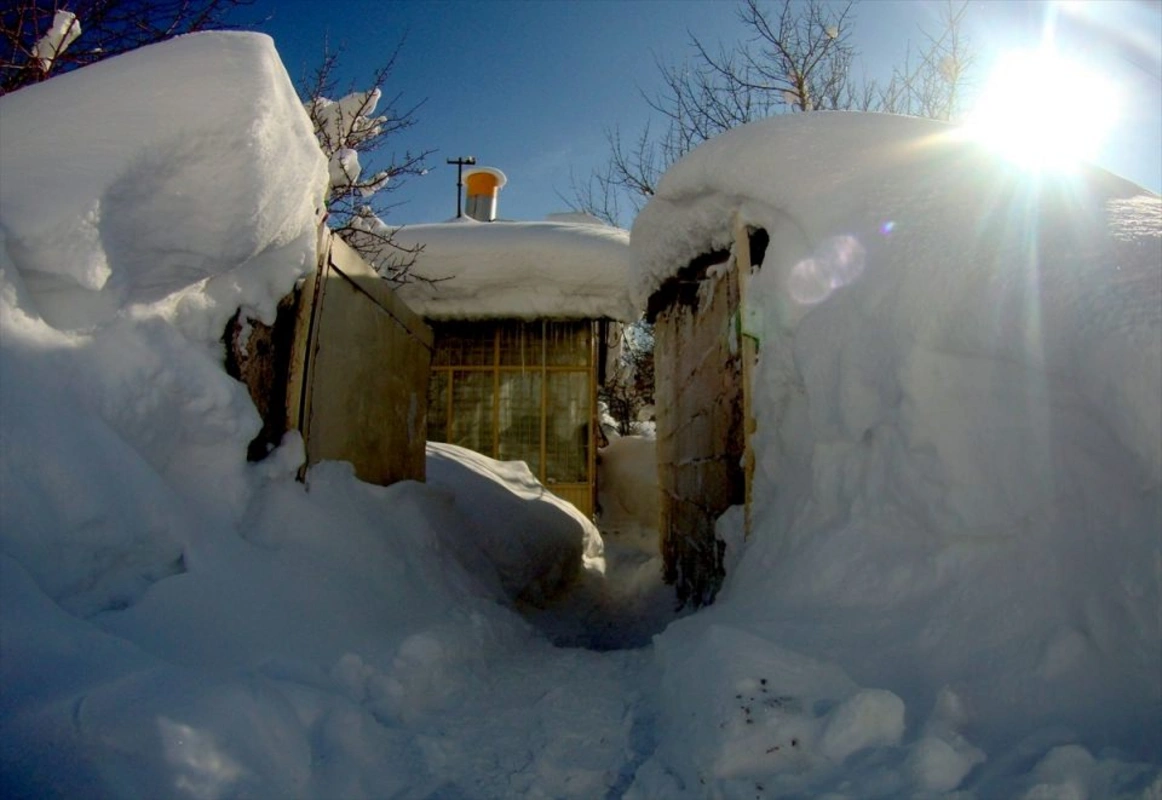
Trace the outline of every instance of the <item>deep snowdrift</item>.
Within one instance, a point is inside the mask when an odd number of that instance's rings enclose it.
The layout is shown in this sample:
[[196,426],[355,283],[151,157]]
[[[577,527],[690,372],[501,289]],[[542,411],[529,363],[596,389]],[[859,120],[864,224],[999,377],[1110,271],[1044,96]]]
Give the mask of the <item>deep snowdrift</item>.
[[[1026,784],[1011,778],[1058,744],[1077,743],[1076,763],[1108,757],[1109,765],[1078,767],[1080,778],[1046,768],[1044,797],[1074,781],[1082,796],[1103,796],[1149,784],[1162,760],[1162,596],[1162,204],[1157,197],[1104,173],[1032,179],[935,122],[871,115],[817,114],[774,119],[724,134],[671,168],[632,231],[639,305],[669,275],[701,253],[729,245],[734,216],[769,233],[770,245],[753,281],[744,325],[762,342],[755,384],[757,474],[754,532],[716,607],[671,627],[658,642],[674,727],[659,753],[688,789],[703,780],[741,795],[744,780],[811,794],[859,774],[862,797],[954,789],[982,761],[967,785],[1009,797]],[[835,776],[846,756],[868,746],[868,754]],[[1154,770],[1116,767],[1120,760],[1154,762]]]
[[[320,463],[298,484],[303,442],[293,435],[261,465],[246,464],[246,445],[261,423],[244,387],[225,375],[220,335],[235,308],[271,320],[276,303],[315,262],[316,228],[327,166],[268,37],[217,33],[181,38],[54,79],[0,99],[0,374],[0,791],[5,797],[347,797],[428,796],[444,785],[490,786],[485,796],[503,796],[505,784],[450,754],[473,744],[509,760],[552,709],[540,708],[514,723],[515,736],[481,735],[485,715],[472,706],[493,662],[544,644],[507,606],[509,594],[542,596],[567,580],[585,556],[599,567],[600,541],[591,525],[553,499],[534,497],[516,467],[478,458],[455,469],[453,448],[443,450],[432,476],[454,475],[455,486],[403,484],[384,489],[357,482],[348,464]],[[586,788],[616,766],[624,739],[610,730],[608,751],[591,770],[566,762],[567,752],[538,752],[535,762],[557,781]],[[465,736],[433,736],[426,750],[416,727],[454,708]],[[510,691],[542,694],[570,668],[563,660],[552,677],[526,679]],[[542,573],[511,551],[521,546],[541,558]],[[489,520],[465,517],[472,509],[492,512]],[[618,663],[603,678],[616,683]]]
[[511,599],[540,606],[562,593],[584,568],[600,572],[604,569],[602,538],[591,521],[584,517],[574,506],[550,493],[532,474],[525,462],[501,462],[451,444],[428,442],[426,484],[446,490],[469,525],[461,539],[459,557],[466,563],[482,562],[473,572],[478,575],[495,573],[502,591]]
[[0,310],[4,352],[3,532],[5,551],[19,558],[56,600],[80,614],[131,602],[150,581],[180,569],[181,542],[194,537],[203,507],[235,522],[246,505],[248,478],[237,448],[256,432],[260,422],[244,387],[223,376],[219,338],[227,319],[242,305],[266,320],[297,277],[312,267],[327,167],[270,39],[252,35],[184,36],[0,98],[0,261],[4,295]]

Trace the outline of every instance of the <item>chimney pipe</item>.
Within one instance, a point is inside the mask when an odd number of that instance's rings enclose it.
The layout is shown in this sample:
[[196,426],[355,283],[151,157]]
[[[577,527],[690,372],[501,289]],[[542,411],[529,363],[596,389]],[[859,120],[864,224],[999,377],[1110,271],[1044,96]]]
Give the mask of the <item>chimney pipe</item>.
[[508,180],[502,171],[489,167],[477,167],[466,172],[464,177],[467,188],[466,214],[481,222],[490,222],[496,220],[497,210],[497,202],[499,191]]

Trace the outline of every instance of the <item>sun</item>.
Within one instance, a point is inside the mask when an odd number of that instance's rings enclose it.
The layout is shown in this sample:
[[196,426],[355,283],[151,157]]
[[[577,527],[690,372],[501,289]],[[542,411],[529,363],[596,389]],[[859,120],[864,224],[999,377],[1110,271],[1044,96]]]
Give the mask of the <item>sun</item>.
[[1096,71],[1047,49],[1031,51],[1012,51],[1000,57],[973,110],[966,121],[967,132],[1022,166],[1037,170],[1061,170],[1096,157],[1118,116],[1121,96],[1116,85]]

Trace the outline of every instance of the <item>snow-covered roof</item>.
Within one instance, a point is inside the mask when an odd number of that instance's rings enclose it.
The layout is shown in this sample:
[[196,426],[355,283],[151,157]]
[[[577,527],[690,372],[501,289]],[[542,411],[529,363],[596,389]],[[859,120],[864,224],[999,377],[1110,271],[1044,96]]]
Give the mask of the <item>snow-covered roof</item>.
[[407,226],[394,235],[403,246],[424,245],[412,270],[413,276],[433,281],[418,280],[399,288],[399,294],[414,311],[430,319],[537,318],[547,317],[562,319],[607,318],[631,321],[636,315],[627,292],[630,256],[628,231],[604,225],[557,221],[539,222],[481,222],[465,217],[453,222]]
[[[797,237],[809,252],[835,236],[849,236],[865,247],[873,240],[894,239],[898,248],[926,240],[949,242],[972,225],[987,224],[991,214],[1009,214],[1008,200],[1031,185],[1027,175],[947,123],[903,116],[844,112],[821,112],[780,116],[736,128],[698,147],[666,172],[655,195],[636,218],[632,233],[634,264],[630,285],[635,304],[640,309],[663,281],[703,253],[729,247],[735,211],[749,224]],[[1095,168],[1085,168],[1069,186],[1083,185],[1090,196],[1133,196],[1144,190]],[[953,268],[963,257],[964,249],[942,247],[937,258]],[[1038,190],[1054,190],[1048,177]]]

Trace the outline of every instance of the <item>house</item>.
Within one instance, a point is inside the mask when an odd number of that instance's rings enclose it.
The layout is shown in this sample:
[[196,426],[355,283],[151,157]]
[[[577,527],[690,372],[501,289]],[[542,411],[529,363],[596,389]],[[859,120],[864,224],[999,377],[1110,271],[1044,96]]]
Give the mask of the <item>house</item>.
[[[744,534],[761,525],[767,555],[803,546],[801,531],[857,525],[869,538],[878,527],[951,537],[1024,525],[1050,503],[1050,482],[1032,482],[1018,502],[1012,489],[1061,465],[1014,466],[1042,450],[1035,435],[1069,407],[1097,403],[1111,391],[1103,363],[1133,362],[1155,389],[1159,379],[1157,349],[1120,332],[1120,317],[1086,310],[1108,297],[1132,297],[1139,318],[1157,318],[1157,244],[1157,197],[1097,168],[1035,178],[946,123],[904,117],[834,112],[782,116],[739,128],[708,141],[669,169],[632,228],[634,302],[654,320],[658,472],[661,489],[661,536],[666,575],[682,602],[698,606],[713,601],[729,568],[723,526],[741,518]],[[1157,423],[1115,410],[1110,428],[1128,452],[1139,452]],[[1117,357],[1078,359],[1095,348],[1117,349]],[[1150,408],[1149,390],[1143,389],[1129,408]],[[1071,376],[1060,388],[1044,374]],[[929,415],[952,408],[940,426]],[[1046,402],[1047,382],[1062,397]],[[724,517],[736,505],[743,514]]]
[[636,317],[625,290],[629,261],[628,232],[601,224],[577,222],[572,214],[542,222],[496,221],[496,193],[505,180],[499,170],[480,168],[466,173],[468,215],[447,223],[407,226],[394,235],[403,247],[423,246],[398,296],[433,328],[434,343],[427,414],[429,440],[461,445],[499,460],[523,460],[541,483],[591,517],[594,512],[596,477],[596,392],[602,378],[609,324]]

